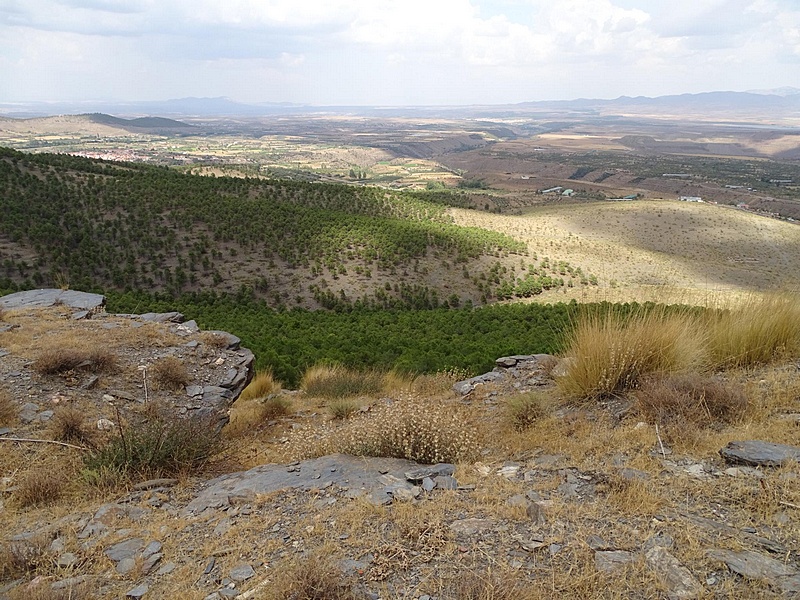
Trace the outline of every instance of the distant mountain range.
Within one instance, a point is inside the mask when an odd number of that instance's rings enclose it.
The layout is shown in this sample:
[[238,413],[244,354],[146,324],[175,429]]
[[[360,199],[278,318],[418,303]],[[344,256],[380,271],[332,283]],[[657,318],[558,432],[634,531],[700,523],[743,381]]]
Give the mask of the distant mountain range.
[[307,114],[355,114],[371,116],[411,116],[415,115],[480,116],[550,112],[592,114],[607,116],[618,114],[651,114],[725,116],[725,115],[800,116],[800,89],[788,87],[740,92],[721,91],[653,97],[632,97],[624,96],[614,99],[579,99],[564,101],[537,101],[501,105],[441,106],[394,107],[390,106],[320,106],[285,103],[242,103],[224,97],[206,98],[193,97],[160,101],[126,102],[108,102],[0,103],[0,115],[19,118],[72,114],[105,113],[135,117],[147,115],[162,115],[180,118],[248,117]]

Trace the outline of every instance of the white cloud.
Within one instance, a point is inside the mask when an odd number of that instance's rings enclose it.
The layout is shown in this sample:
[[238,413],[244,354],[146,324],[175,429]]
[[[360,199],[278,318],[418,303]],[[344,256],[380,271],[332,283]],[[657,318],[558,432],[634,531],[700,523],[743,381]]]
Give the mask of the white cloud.
[[226,95],[246,100],[286,100],[319,103],[449,103],[502,102],[559,97],[657,94],[725,88],[742,89],[800,84],[800,8],[795,0],[513,0],[65,0],[0,0],[0,81],[0,100],[119,95],[130,98],[152,99],[191,95]]

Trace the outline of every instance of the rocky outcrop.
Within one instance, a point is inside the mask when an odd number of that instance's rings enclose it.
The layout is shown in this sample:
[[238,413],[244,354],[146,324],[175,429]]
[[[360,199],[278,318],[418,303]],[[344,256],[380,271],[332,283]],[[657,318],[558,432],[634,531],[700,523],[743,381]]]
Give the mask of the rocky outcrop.
[[223,475],[204,484],[200,493],[186,508],[184,512],[187,516],[200,513],[210,508],[217,509],[247,502],[253,502],[256,496],[290,489],[305,490],[324,490],[349,499],[364,497],[371,503],[377,505],[388,504],[395,500],[408,501],[437,488],[452,489],[458,486],[453,477],[456,468],[451,464],[442,464],[427,466],[403,459],[367,457],[357,457],[340,454],[335,454],[285,465],[264,465],[242,472]]
[[557,357],[547,354],[536,354],[534,355],[516,355],[498,358],[495,362],[496,366],[492,371],[469,379],[460,381],[453,385],[453,390],[458,394],[465,396],[475,390],[478,386],[489,383],[509,384],[519,391],[523,391],[539,386],[546,385],[549,381],[549,372],[558,361]]
[[11,309],[37,307],[49,307],[61,305],[83,311],[94,312],[103,310],[107,299],[102,295],[71,290],[49,289],[38,289],[19,292],[0,297],[0,308]]
[[[29,390],[53,387],[60,379],[51,377],[46,381],[33,369],[30,361],[17,357],[1,348],[0,380],[5,381],[10,392],[17,397],[28,399],[21,405],[20,420],[25,431],[40,426],[52,418],[54,405],[70,401],[77,397],[76,386],[84,399],[95,399],[98,413],[104,416],[96,422],[99,429],[115,428],[115,410],[119,409],[124,414],[128,408],[156,399],[180,417],[201,417],[216,423],[220,428],[227,422],[230,407],[253,377],[255,357],[249,349],[241,347],[241,339],[225,331],[202,332],[194,321],[186,321],[183,314],[175,312],[122,315],[105,313],[106,298],[101,295],[69,290],[46,289],[22,292],[0,297],[0,307],[20,311],[18,316],[6,319],[0,332],[18,329],[22,332],[35,317],[25,315],[25,309],[41,309],[60,310],[66,321],[54,321],[53,340],[57,340],[56,327],[73,328],[70,339],[75,340],[74,329],[84,327],[96,333],[100,331],[111,340],[118,334],[121,339],[134,336],[133,331],[146,326],[160,328],[164,339],[156,343],[133,341],[130,346],[124,344],[116,351],[118,366],[115,374],[102,376],[78,369],[69,374],[70,381],[63,380],[64,390],[44,396],[31,394]],[[186,367],[189,383],[180,391],[159,390],[154,384],[153,368],[161,361],[170,357],[177,358]],[[72,320],[81,320],[82,324],[68,324]]]

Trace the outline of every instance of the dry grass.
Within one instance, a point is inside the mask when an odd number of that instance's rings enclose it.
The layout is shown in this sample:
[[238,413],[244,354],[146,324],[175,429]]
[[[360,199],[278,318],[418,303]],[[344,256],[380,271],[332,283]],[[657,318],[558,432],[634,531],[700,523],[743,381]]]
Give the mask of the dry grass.
[[14,424],[17,421],[19,412],[19,407],[9,394],[3,390],[0,390],[0,426],[6,426]]
[[168,356],[158,360],[151,366],[149,370],[155,385],[161,389],[173,391],[180,391],[192,381],[185,363],[180,358],[173,356]]
[[164,411],[147,420],[133,423],[121,429],[120,434],[103,447],[96,450],[85,457],[84,479],[91,482],[103,481],[106,477],[143,476],[154,477],[187,473],[200,469],[208,459],[221,449],[221,442],[215,420],[199,418],[178,418]]
[[468,423],[469,419],[459,407],[430,403],[414,397],[375,409],[370,413],[352,419],[340,427],[324,428],[317,431],[302,431],[294,440],[301,456],[320,456],[335,452],[339,452],[359,456],[370,456],[404,458],[422,463],[461,462],[474,457],[477,451],[477,433]]
[[86,421],[86,412],[74,406],[66,406],[55,411],[52,421],[51,428],[51,432],[54,438],[66,442],[71,442],[79,444],[94,445],[95,431],[88,427]]
[[455,600],[520,600],[534,598],[529,582],[524,582],[518,573],[508,572],[500,572],[496,570],[488,569],[483,571],[469,570],[460,574],[451,582],[452,596]]
[[318,553],[282,567],[280,576],[276,579],[275,583],[267,588],[264,596],[258,596],[266,600],[366,600],[366,595],[357,593],[354,589],[355,582],[352,578],[345,575],[336,565],[332,557],[323,555]]
[[718,427],[740,421],[748,411],[749,404],[748,399],[740,386],[735,386],[716,378],[710,378],[695,374],[683,374],[653,378],[644,381],[635,393],[636,407],[640,415],[649,423],[659,425],[671,441],[678,441],[690,434],[692,430]]
[[715,364],[722,367],[746,367],[767,363],[780,358],[797,357],[800,352],[800,304],[795,297],[786,294],[750,297],[741,304],[729,310],[719,312],[713,315],[709,323],[710,334],[709,339],[711,356]]
[[340,399],[332,400],[327,404],[327,408],[333,418],[341,420],[347,419],[360,409],[360,405],[356,400],[348,398],[342,398]]
[[335,399],[377,394],[384,390],[386,373],[375,370],[356,370],[338,366],[317,365],[308,369],[302,377],[300,387],[308,396],[329,399]]
[[61,498],[65,488],[65,481],[62,475],[50,466],[45,466],[30,471],[22,478],[14,494],[15,501],[23,508],[50,504]]
[[32,572],[47,559],[47,548],[49,541],[45,536],[39,535],[29,540],[21,541],[11,541],[0,544],[0,581],[9,581],[25,575]]
[[567,356],[571,360],[564,375],[558,379],[559,388],[569,397],[586,400],[608,397],[636,386],[643,377],[648,375],[703,370],[706,360],[706,343],[704,331],[698,319],[689,312],[658,308],[650,310],[641,310],[632,315],[623,316],[613,310],[601,315],[590,314],[579,321],[568,342]]
[[227,348],[229,344],[228,340],[225,336],[218,333],[210,332],[201,332],[200,337],[203,344],[212,349],[221,350]]
[[261,371],[256,374],[248,385],[241,393],[237,401],[245,403],[252,400],[256,400],[265,398],[271,394],[278,392],[281,388],[281,383],[273,378],[273,374],[269,371]]
[[523,431],[529,429],[538,420],[547,415],[550,409],[551,402],[545,395],[535,392],[530,392],[509,397],[506,401],[506,409],[508,417],[512,427],[517,431]]
[[63,344],[58,344],[41,351],[32,365],[33,369],[43,375],[60,375],[78,369],[85,369],[94,372],[110,372],[116,368],[118,360],[115,354],[106,347],[97,346],[89,348]]
[[86,583],[79,583],[64,589],[59,589],[55,590],[51,588],[51,581],[45,579],[41,581],[34,581],[27,585],[24,585],[14,589],[9,596],[9,600],[87,600],[95,597],[90,590],[90,586]]
[[281,383],[274,378],[271,372],[263,371],[256,374],[248,386],[244,389],[231,408],[230,422],[226,428],[226,432],[233,437],[251,431],[269,421],[291,413],[293,408],[293,403],[291,398],[279,394],[282,388]]

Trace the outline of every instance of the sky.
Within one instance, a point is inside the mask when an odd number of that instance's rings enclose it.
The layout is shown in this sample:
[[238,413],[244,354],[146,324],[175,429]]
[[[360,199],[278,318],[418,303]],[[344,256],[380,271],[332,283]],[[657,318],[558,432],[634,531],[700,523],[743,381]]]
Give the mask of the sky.
[[705,92],[800,87],[800,0],[0,0],[0,102],[62,101],[136,101],[194,97],[227,97],[240,102],[286,102],[317,105],[460,105]]

